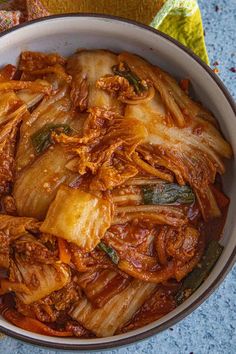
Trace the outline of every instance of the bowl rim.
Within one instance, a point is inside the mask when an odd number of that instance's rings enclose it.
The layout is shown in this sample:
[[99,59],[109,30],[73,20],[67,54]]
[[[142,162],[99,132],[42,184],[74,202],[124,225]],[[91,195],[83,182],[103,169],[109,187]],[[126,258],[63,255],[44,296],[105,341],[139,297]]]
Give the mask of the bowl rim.
[[[51,342],[44,340],[33,338],[29,336],[18,333],[13,330],[7,329],[0,324],[0,331],[5,334],[17,339],[34,345],[53,349],[93,351],[115,348],[130,345],[136,342],[144,340],[165,330],[179,322],[192,312],[204,302],[216,289],[222,282],[233,266],[236,261],[236,245],[223,268],[214,281],[210,285],[194,302],[170,319],[163,323],[141,333],[133,335],[127,338],[115,340],[113,342],[107,343],[81,344],[57,343],[55,338],[55,342]],[[168,35],[150,26],[140,23],[136,21],[116,16],[96,13],[68,13],[62,14],[52,15],[29,21],[16,26],[0,33],[0,39],[5,36],[24,27],[30,26],[40,22],[48,21],[60,18],[65,18],[74,17],[81,18],[85,17],[106,19],[130,24],[146,30],[164,38],[182,50],[199,64],[200,64],[205,71],[214,81],[224,95],[235,115],[236,115],[236,105],[233,98],[228,90],[221,80],[206,63],[201,60],[193,51]]]

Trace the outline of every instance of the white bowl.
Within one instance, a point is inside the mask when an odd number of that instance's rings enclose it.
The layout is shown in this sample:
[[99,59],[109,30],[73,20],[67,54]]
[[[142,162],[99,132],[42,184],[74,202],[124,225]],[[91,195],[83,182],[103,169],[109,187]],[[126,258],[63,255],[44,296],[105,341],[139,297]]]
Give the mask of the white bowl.
[[[33,21],[27,24],[23,24],[0,35],[0,66],[9,63],[15,63],[21,51],[28,50],[48,52],[58,52],[66,56],[71,54],[79,48],[102,48],[114,51],[128,51],[138,54],[153,63],[159,65],[177,78],[190,78],[197,99],[210,109],[217,118],[225,136],[230,142],[236,154],[236,131],[235,108],[233,100],[219,78],[213,73],[211,69],[190,51],[180,44],[164,34],[146,26],[130,21],[108,16],[85,14],[70,14],[68,15],[54,16]],[[222,244],[226,247],[210,275],[198,290],[185,302],[169,314],[150,324],[137,330],[107,338],[88,339],[70,338],[58,338],[41,335],[20,329],[1,318],[0,323],[0,330],[5,333],[14,337],[34,344],[64,349],[96,350],[129,344],[157,333],[171,326],[193,311],[198,306],[215,290],[232,266],[236,256],[236,215],[236,164],[235,160],[227,163],[227,172],[224,178],[224,189],[231,198],[231,202],[222,240]]]

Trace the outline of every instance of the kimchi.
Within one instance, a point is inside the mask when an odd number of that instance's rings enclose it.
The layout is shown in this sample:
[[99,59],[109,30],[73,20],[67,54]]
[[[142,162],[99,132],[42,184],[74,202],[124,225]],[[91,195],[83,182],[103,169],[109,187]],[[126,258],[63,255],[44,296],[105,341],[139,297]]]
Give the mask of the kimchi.
[[116,54],[106,50],[80,50],[67,59],[56,53],[21,52],[18,67],[8,64],[0,70],[0,296],[0,313],[6,320],[23,329],[50,336],[91,338],[112,336],[142,327],[164,316],[190,297],[205,280],[220,256],[223,248],[219,243],[227,213],[229,199],[222,190],[221,175],[225,173],[225,159],[232,159],[232,149],[221,133],[217,120],[210,111],[191,98],[191,81],[184,77],[179,83],[162,69],[131,53]]

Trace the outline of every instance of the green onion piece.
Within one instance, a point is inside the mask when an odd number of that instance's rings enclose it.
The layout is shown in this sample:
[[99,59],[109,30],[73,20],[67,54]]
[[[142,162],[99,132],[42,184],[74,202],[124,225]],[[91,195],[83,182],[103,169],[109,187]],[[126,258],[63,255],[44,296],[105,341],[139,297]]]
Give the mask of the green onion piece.
[[220,256],[223,250],[223,246],[220,245],[217,241],[213,240],[209,244],[204,255],[198,265],[194,268],[192,272],[187,275],[183,282],[181,287],[175,297],[175,299],[178,305],[185,301],[188,297],[192,295],[203,282],[207,277]]
[[33,134],[31,136],[31,141],[34,148],[36,154],[38,155],[44,152],[47,148],[53,144],[53,142],[51,138],[51,133],[54,132],[58,134],[63,133],[67,134],[69,135],[72,131],[68,124],[45,124],[44,126]]
[[127,64],[123,63],[123,67],[122,68],[118,65],[114,65],[112,68],[113,73],[116,75],[121,76],[127,79],[129,83],[133,86],[136,93],[139,94],[142,92],[147,90],[147,86],[146,88],[142,83],[140,78],[133,72],[132,72]]
[[194,193],[190,186],[187,185],[183,186],[173,183],[166,183],[162,182],[155,185],[142,186],[143,203],[151,205],[156,204],[190,204],[194,203],[195,199]]
[[101,250],[105,252],[111,259],[114,264],[118,264],[119,262],[119,257],[117,253],[114,249],[102,242],[100,242],[98,246]]

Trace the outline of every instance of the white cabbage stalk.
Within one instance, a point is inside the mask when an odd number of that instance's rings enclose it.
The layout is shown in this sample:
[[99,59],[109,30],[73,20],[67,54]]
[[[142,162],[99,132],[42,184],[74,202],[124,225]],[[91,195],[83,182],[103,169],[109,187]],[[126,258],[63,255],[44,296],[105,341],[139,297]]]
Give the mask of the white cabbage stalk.
[[46,214],[49,206],[56,194],[59,187],[62,183],[67,184],[71,182],[77,175],[66,168],[67,161],[71,157],[59,146],[55,146],[52,150],[50,149],[37,159],[32,165],[25,169],[22,173],[16,180],[14,187],[13,194],[16,202],[17,210],[20,216],[30,216],[42,220]]
[[96,87],[96,81],[105,75],[113,74],[112,70],[112,66],[118,63],[117,57],[118,56],[108,51],[102,50],[82,50],[72,56],[68,60],[67,69],[69,73],[72,77],[72,87],[80,93],[82,86],[84,93],[84,97],[80,97],[82,101],[87,99],[87,108],[95,107],[110,108],[114,109],[120,113],[123,106],[116,98],[112,97],[104,91]]
[[71,317],[76,320],[86,328],[90,330],[99,337],[106,337],[114,335],[116,331],[120,329],[126,322],[130,320],[135,313],[143,304],[156,288],[156,284],[141,281],[137,280],[133,280],[127,288],[107,302],[102,308],[94,308],[90,302],[85,298],[80,299],[70,313]]
[[35,110],[31,114],[27,119],[24,119],[20,129],[20,137],[16,157],[16,163],[17,171],[19,171],[34,161],[37,156],[32,145],[31,136],[40,129],[47,124],[66,124],[70,125],[71,121],[75,118],[75,114],[71,110],[72,106],[71,101],[69,97],[69,93],[68,86],[65,86],[55,94],[49,97],[45,97]]
[[94,249],[100,241],[111,224],[112,212],[112,204],[107,200],[95,196],[77,189],[61,186],[57,193],[55,200],[51,204],[46,217],[40,228],[42,232],[51,234],[65,239],[70,242],[74,243],[86,251],[90,251]]
[[25,304],[30,304],[43,298],[47,296],[53,292],[58,290],[64,287],[70,280],[70,273],[67,267],[59,262],[54,264],[44,264],[40,263],[30,264],[26,262],[19,255],[15,255],[14,265],[12,265],[11,274],[15,274],[15,283],[22,283],[26,285],[29,291],[27,293],[21,292],[16,292],[16,296]]

